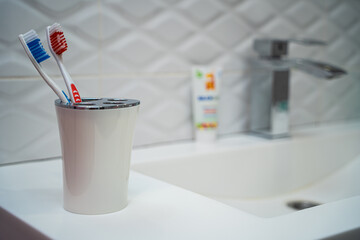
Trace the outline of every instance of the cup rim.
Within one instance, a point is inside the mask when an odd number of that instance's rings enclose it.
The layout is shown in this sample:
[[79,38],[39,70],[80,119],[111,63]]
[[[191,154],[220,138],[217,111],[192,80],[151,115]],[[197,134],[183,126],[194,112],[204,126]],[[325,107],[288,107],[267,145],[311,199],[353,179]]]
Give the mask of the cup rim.
[[55,106],[64,108],[82,110],[96,110],[113,109],[124,108],[133,107],[139,105],[140,105],[140,101],[135,99],[113,98],[82,98],[82,102],[78,103],[67,103],[63,102],[59,99],[55,99]]

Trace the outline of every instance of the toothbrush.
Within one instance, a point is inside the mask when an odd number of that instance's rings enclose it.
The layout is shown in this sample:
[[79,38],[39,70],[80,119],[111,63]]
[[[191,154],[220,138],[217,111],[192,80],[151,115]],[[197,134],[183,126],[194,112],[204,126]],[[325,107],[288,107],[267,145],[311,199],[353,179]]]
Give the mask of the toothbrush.
[[50,57],[45,50],[42,45],[39,37],[36,32],[32,29],[26,33],[18,36],[21,43],[26,53],[33,64],[41,76],[45,81],[61,100],[62,102],[69,103],[70,101],[64,91],[60,89],[56,83],[45,73],[40,63],[44,61]]
[[49,48],[57,63],[59,67],[65,81],[71,100],[73,103],[77,103],[81,102],[81,98],[79,93],[75,85],[75,84],[67,71],[63,63],[62,54],[64,52],[67,50],[67,44],[60,24],[56,23],[52,25],[47,27],[46,30],[47,40],[49,47]]

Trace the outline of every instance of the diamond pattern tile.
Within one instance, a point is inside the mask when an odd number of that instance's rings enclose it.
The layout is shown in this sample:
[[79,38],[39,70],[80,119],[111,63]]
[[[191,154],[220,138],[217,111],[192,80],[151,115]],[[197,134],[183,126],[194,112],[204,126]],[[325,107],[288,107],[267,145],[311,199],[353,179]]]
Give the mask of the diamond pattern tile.
[[86,1],[82,1],[62,0],[61,2],[56,0],[34,0],[32,1],[35,6],[36,3],[36,5],[35,9],[34,7],[31,3],[27,3],[36,10],[40,10],[41,11],[45,14],[49,16],[62,16],[65,14],[67,15],[82,8],[80,7],[86,3]]
[[246,131],[249,127],[250,115],[250,106],[243,103],[249,102],[250,98],[249,90],[250,78],[250,74],[228,73],[224,73],[222,76],[222,83],[220,90],[219,113],[219,134],[226,134],[230,133]]
[[349,34],[354,40],[355,41],[358,43],[356,44],[360,44],[360,24],[356,24],[353,28],[350,29]]
[[243,0],[224,0],[222,1],[232,7],[233,6],[234,6],[241,3],[246,2]]
[[301,29],[298,28],[293,24],[289,21],[284,21],[284,20],[280,18],[276,18],[272,21],[271,21],[263,27],[260,31],[263,35],[272,38],[285,38],[283,39],[293,38],[297,36],[297,32]]
[[191,64],[183,58],[174,54],[168,54],[164,56],[158,61],[152,62],[146,70],[148,70],[152,72],[162,72],[166,73],[171,72],[184,72],[189,71],[187,70],[191,68]]
[[162,15],[161,15],[153,21],[148,24],[147,28],[157,36],[160,41],[164,40],[169,43],[175,44],[181,41],[188,36],[194,31],[191,23],[186,21],[182,18],[172,13],[167,13]]
[[335,24],[342,28],[347,28],[356,23],[359,17],[359,12],[351,7],[349,4],[343,4],[334,10],[330,13],[330,17]]
[[325,42],[329,42],[330,39],[336,38],[338,32],[333,32],[332,36],[331,37],[329,33],[330,31],[329,25],[327,22],[325,18],[320,18],[315,22],[310,25],[311,26],[306,27],[306,29],[303,34],[302,37],[307,38],[312,38],[325,41]]
[[231,16],[224,16],[226,17],[220,19],[212,24],[211,28],[209,28],[209,34],[221,44],[227,48],[229,48],[237,44],[242,40],[246,38],[249,34],[249,31],[247,26],[236,18],[237,17]]
[[357,66],[360,66],[360,55],[356,54],[358,55],[354,55],[354,56],[350,61],[349,60],[345,66],[346,69],[350,72],[352,73],[350,74],[358,73],[360,72],[355,72],[360,68]]
[[272,1],[268,1],[277,9],[278,9],[278,10],[280,14],[283,10],[284,11],[292,6],[298,2],[297,0],[270,0]]
[[325,1],[321,0],[314,0],[316,1],[312,1],[324,10],[327,11],[332,9],[338,5],[341,1],[342,0],[329,0]]
[[162,104],[151,110],[148,115],[147,118],[152,119],[156,119],[158,120],[154,121],[154,126],[157,128],[162,128],[164,129],[164,133],[171,131],[185,124],[187,124],[188,120],[191,118],[189,109],[190,108],[179,103],[175,100],[169,100],[166,104]]
[[[284,38],[303,37],[320,39],[329,42],[326,47],[309,47],[290,45],[290,57],[309,58],[338,65],[350,72],[346,77],[332,81],[324,81],[298,71],[291,71],[291,125],[295,125],[360,118],[360,14],[360,3],[356,0],[183,0],[105,0],[93,1],[81,0],[47,1],[43,0],[19,1],[3,0],[0,12],[0,27],[3,33],[0,37],[0,148],[0,164],[5,163],[58,156],[60,152],[59,139],[53,102],[56,97],[38,75],[23,51],[17,39],[17,35],[33,28],[45,39],[44,27],[56,21],[62,24],[70,48],[64,56],[64,61],[83,96],[116,97],[138,98],[142,101],[134,139],[135,146],[139,146],[193,138],[191,119],[191,92],[190,70],[193,65],[209,65],[222,67],[224,71],[221,88],[219,133],[224,134],[247,131],[250,123],[250,101],[249,90],[252,73],[247,59],[257,55],[252,49],[253,40],[260,37]],[[65,88],[53,58],[41,64],[61,87]]]
[[147,37],[143,35],[131,35],[126,40],[121,42],[123,44],[117,44],[110,46],[109,50],[114,54],[123,59],[131,64],[145,64],[153,60],[153,59],[159,52],[160,48],[152,40]]
[[298,26],[302,28],[308,27],[311,24],[315,22],[318,17],[319,17],[320,13],[316,8],[311,2],[301,1],[297,3],[289,9],[288,9],[286,13],[287,17],[288,18],[292,21]]
[[191,63],[196,64],[207,64],[209,63],[221,54],[221,47],[215,42],[209,39],[208,39],[201,37],[196,37],[184,44],[180,50],[182,54],[183,55],[190,60]]
[[359,47],[347,40],[342,38],[335,42],[331,44],[328,48],[328,54],[331,59],[336,64],[342,65],[347,62],[346,61],[350,59],[356,54],[357,50],[359,50]]
[[[37,14],[34,8],[29,10],[26,5],[18,1],[4,1],[0,9],[1,23],[1,29],[3,32],[0,37],[0,41],[7,44],[14,42],[14,41],[20,33],[24,33],[33,27],[37,31],[39,27],[43,27],[47,19],[43,14]],[[11,23],[21,23],[19,27],[15,28]]]
[[237,10],[239,12],[240,16],[246,19],[249,24],[251,24],[251,26],[258,27],[264,24],[269,20],[276,15],[276,12],[272,5],[265,1],[253,0],[255,1],[246,1],[242,4],[240,4]]
[[163,10],[162,3],[159,1],[154,0],[150,1],[144,0],[124,0],[120,1],[116,0],[103,0],[101,1],[103,13],[105,13],[101,15],[106,15],[108,9],[112,9],[112,11],[116,13],[128,21],[131,25],[136,26],[143,24],[155,17]]
[[130,32],[131,28],[131,24],[119,14],[109,6],[105,5],[104,7],[103,5],[103,11],[106,11],[106,14],[102,14],[101,17],[101,23],[100,27],[101,31],[101,39],[102,45],[106,46],[107,45],[121,38]]
[[40,26],[41,29],[47,20],[46,16],[40,13],[38,14],[35,10],[31,10],[24,4],[18,1],[4,1],[0,10],[0,20],[1,18],[0,28],[3,33],[0,37],[0,54],[1,58],[0,63],[0,76],[19,76],[32,75],[36,74],[36,70],[28,64],[28,60],[23,51],[18,39],[18,34],[27,32],[29,29],[33,28],[38,31]]
[[182,3],[182,7],[186,16],[188,16],[194,23],[199,24],[205,25],[209,23],[217,17],[222,13],[222,8],[221,3],[220,5],[218,1],[208,0],[189,0]]
[[339,79],[336,79],[332,81],[327,81],[323,83],[323,100],[321,105],[322,109],[321,121],[336,121],[350,119],[354,119],[359,118],[360,114],[360,86],[359,75],[350,74]]
[[302,72],[298,71],[291,71],[290,92],[290,101],[289,105],[290,113],[290,123],[293,125],[298,125],[312,123],[317,123],[319,120],[319,113],[321,112],[321,108],[320,104],[321,100],[321,96],[320,92],[322,80],[311,76]]
[[9,127],[14,129],[18,129],[15,131],[13,130],[11,135],[6,138],[1,138],[0,147],[1,151],[8,151],[12,152],[19,151],[27,145],[31,143],[35,137],[35,140],[45,134],[46,130],[43,125],[47,121],[39,121],[39,119],[35,119],[29,114],[25,114],[14,111],[12,112],[4,112],[2,117],[0,117],[2,124],[0,128],[0,134],[3,135],[7,132]]
[[[322,39],[329,43],[336,41],[338,39],[343,37],[342,34],[341,29],[339,29],[336,25],[332,24],[329,24],[329,22],[326,18],[326,20],[321,20],[316,23],[313,32],[318,32],[318,35],[321,31],[324,36],[324,38],[319,38]],[[306,36],[309,37],[309,35]]]
[[[150,16],[159,10],[159,6],[156,1],[138,0],[124,0],[126,1],[121,1],[118,3],[121,8],[132,17],[139,19],[143,19],[148,17]],[[112,1],[115,2],[117,1]]]
[[56,97],[44,82],[40,79],[32,80],[27,79],[21,80],[14,81],[10,80],[6,81],[4,80],[0,81],[1,96],[0,111],[0,155],[1,163],[29,160],[51,155],[54,156],[59,156],[61,150],[51,151],[52,147],[42,143],[43,150],[39,152],[39,142],[50,134],[57,134],[57,126],[54,111],[47,111],[53,108],[53,101]]

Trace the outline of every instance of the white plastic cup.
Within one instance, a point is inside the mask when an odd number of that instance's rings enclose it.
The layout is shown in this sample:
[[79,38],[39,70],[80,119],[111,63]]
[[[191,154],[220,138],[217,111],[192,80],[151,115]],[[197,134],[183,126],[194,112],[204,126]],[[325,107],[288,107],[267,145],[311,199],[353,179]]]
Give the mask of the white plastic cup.
[[67,104],[58,99],[55,103],[62,148],[63,168],[63,197],[65,210],[75,213],[84,214],[103,214],[118,211],[126,207],[127,201],[129,171],[134,129],[140,103],[138,100],[122,99],[89,99],[82,99],[83,103],[71,104]]

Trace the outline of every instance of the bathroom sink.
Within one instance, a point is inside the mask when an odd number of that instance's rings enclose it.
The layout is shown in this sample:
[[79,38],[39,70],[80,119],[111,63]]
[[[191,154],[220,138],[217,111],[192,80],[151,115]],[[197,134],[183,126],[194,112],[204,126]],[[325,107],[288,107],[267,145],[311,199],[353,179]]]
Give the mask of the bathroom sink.
[[[291,213],[298,210],[292,208],[301,205],[302,201],[314,203],[314,206],[360,195],[360,129],[359,124],[351,127],[340,128],[326,127],[321,129],[317,128],[294,131],[292,137],[287,139],[253,141],[248,144],[230,145],[229,147],[207,146],[207,150],[195,153],[183,154],[179,156],[169,156],[142,162],[135,162],[131,165],[133,170],[216,200],[244,211],[262,217],[273,217]],[[294,201],[300,201],[299,205],[294,204]]]

